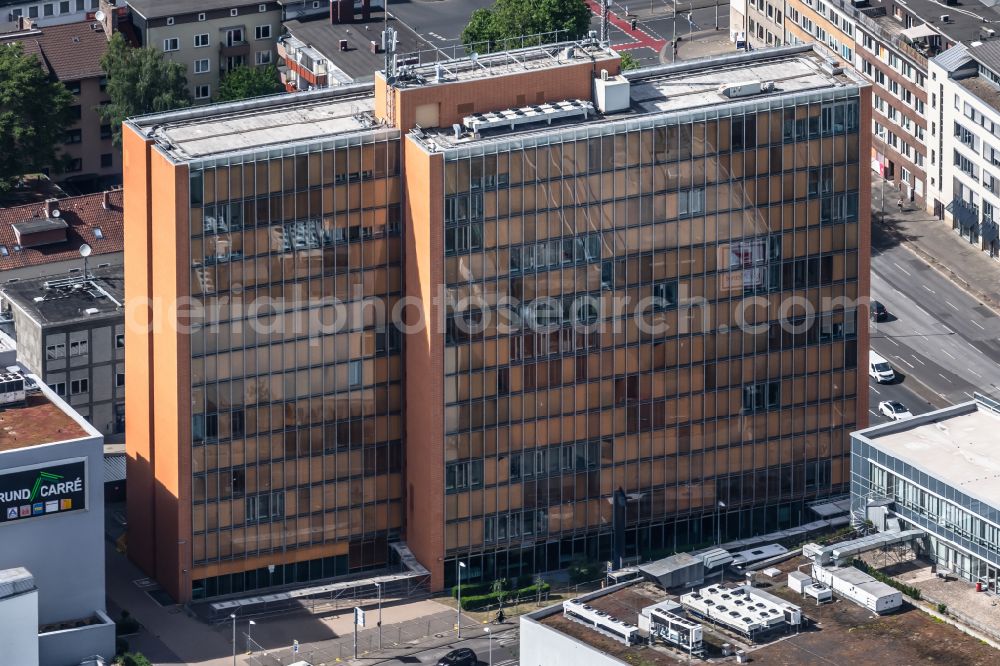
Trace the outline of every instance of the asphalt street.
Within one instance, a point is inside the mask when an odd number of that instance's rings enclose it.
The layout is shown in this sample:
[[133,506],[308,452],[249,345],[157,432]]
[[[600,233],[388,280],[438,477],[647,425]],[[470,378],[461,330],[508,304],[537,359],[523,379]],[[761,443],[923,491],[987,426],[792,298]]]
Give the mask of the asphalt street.
[[902,381],[892,385],[873,385],[873,404],[886,399],[898,399],[915,413],[970,400],[976,391],[1000,397],[1000,317],[906,249],[899,246],[892,246],[878,251],[873,249],[871,297],[882,302],[889,312],[889,321],[871,325],[872,347],[890,361],[896,372],[902,374]]
[[[455,643],[414,653],[408,656],[385,661],[374,661],[372,665],[408,665],[425,664],[436,665],[439,659],[450,651],[459,647],[470,648],[475,652],[480,664],[486,666],[516,666],[518,662],[518,629],[509,627],[496,627],[490,626],[491,630],[500,631],[492,640],[483,630],[476,627],[463,628],[463,637],[471,636]],[[492,642],[492,657],[489,649]]]

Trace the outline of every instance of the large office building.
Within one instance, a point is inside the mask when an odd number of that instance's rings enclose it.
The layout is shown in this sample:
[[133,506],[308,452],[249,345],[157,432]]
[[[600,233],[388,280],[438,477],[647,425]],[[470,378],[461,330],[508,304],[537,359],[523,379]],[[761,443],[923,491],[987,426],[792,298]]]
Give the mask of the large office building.
[[924,556],[944,570],[996,592],[1000,587],[1000,495],[996,481],[1000,468],[1000,458],[997,454],[995,433],[1000,424],[1000,402],[976,393],[974,400],[902,421],[880,425],[852,434],[852,511],[857,522],[870,518],[878,529],[887,529],[880,521],[887,515],[897,517],[900,529],[919,529],[926,533]]
[[[469,577],[489,579],[560,568],[577,556],[594,560],[654,553],[714,541],[719,517],[725,537],[789,527],[803,521],[806,502],[848,491],[850,432],[866,424],[867,385],[856,361],[868,346],[864,298],[868,292],[870,95],[862,80],[802,46],[681,63],[620,75],[618,54],[592,40],[403,67],[361,85],[134,119],[125,126],[126,297],[155,299],[146,321],[127,321],[129,496],[131,556],[182,601],[353,573],[386,563],[392,542],[404,540],[440,590],[464,561]],[[196,301],[177,322],[169,306],[176,298]]]

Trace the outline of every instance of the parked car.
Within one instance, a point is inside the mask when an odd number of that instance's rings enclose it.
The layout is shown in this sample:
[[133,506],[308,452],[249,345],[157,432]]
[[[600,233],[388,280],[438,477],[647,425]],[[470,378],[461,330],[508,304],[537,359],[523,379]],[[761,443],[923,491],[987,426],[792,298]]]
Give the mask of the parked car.
[[478,666],[478,658],[474,651],[468,648],[460,648],[449,652],[438,661],[437,666]]
[[888,316],[887,310],[883,304],[876,300],[871,300],[869,309],[871,321],[878,322],[886,320]]
[[883,415],[892,420],[900,420],[912,418],[912,413],[901,403],[897,401],[883,401],[879,403],[879,410]]

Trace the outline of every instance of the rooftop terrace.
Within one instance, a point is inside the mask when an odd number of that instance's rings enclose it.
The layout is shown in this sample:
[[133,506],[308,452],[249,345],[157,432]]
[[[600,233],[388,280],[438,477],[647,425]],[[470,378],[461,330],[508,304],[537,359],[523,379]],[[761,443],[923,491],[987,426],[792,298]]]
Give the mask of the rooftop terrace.
[[36,392],[28,395],[26,403],[6,405],[0,409],[0,451],[8,451],[84,437],[90,434],[56,403],[52,403],[44,393]]

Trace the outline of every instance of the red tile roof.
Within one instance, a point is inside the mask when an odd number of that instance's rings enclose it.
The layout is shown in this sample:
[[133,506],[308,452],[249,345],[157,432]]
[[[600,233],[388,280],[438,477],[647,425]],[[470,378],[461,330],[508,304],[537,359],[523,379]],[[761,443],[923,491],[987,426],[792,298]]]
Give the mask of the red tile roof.
[[[17,242],[12,225],[32,219],[45,217],[45,203],[40,203],[0,209],[0,243],[7,251],[6,257],[0,249],[0,271],[76,259],[79,258],[79,247],[85,242],[93,248],[93,255],[123,252],[123,195],[121,189],[108,192],[109,204],[107,210],[102,207],[103,194],[99,193],[59,199],[60,218],[68,224],[67,241],[45,246],[15,250]],[[95,235],[95,228],[100,228],[103,238],[99,240]]]
[[103,30],[94,30],[92,26],[97,24],[93,20],[68,24],[38,27],[29,31],[7,35],[0,35],[0,43],[18,41],[22,43],[24,53],[38,56],[47,68],[61,81],[72,81],[103,76],[100,60],[107,49],[108,41]]

